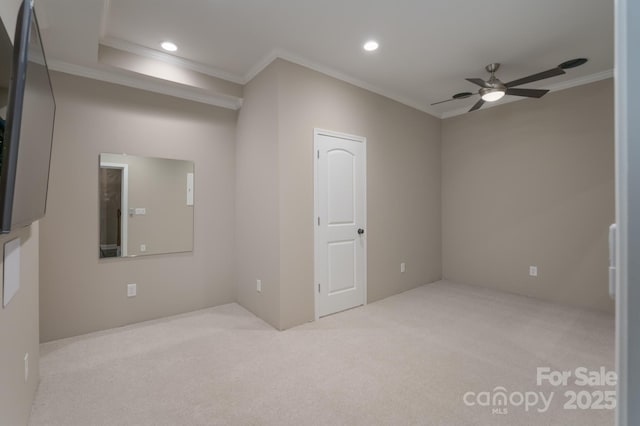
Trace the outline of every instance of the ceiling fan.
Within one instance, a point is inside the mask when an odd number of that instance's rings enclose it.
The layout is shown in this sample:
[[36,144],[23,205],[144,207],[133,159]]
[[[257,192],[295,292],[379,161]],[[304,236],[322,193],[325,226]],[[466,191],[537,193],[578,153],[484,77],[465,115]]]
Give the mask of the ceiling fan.
[[[481,87],[477,93],[482,97],[476,102],[469,111],[470,112],[480,109],[486,102],[494,102],[507,95],[535,98],[540,98],[550,91],[543,89],[516,88],[518,86],[565,74],[566,69],[573,68],[582,65],[587,62],[587,58],[579,58],[566,61],[554,68],[505,83],[499,80],[495,75],[500,67],[499,63],[491,63],[484,68],[491,74],[489,80],[485,80],[478,78],[467,78],[466,80]],[[458,99],[467,99],[475,94],[471,92],[462,92],[454,95],[449,99],[431,104],[431,106]]]

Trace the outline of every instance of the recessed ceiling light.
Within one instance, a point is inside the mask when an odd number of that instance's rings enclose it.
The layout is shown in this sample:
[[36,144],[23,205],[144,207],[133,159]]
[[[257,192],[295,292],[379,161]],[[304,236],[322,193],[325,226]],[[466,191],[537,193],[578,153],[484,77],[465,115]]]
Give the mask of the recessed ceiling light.
[[365,43],[363,47],[366,51],[374,51],[378,49],[379,45],[376,41],[372,40],[370,40]]
[[172,42],[168,41],[165,41],[161,43],[161,47],[165,50],[170,52],[174,52],[178,50],[178,48],[176,44]]

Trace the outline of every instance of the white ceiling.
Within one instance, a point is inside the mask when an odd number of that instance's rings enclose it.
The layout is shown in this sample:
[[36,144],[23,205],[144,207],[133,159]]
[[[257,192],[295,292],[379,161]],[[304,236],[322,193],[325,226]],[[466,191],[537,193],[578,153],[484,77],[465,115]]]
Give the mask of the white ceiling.
[[[483,67],[490,62],[501,62],[503,66],[497,75],[502,81],[507,81],[551,68],[566,60],[586,56],[590,62],[561,76],[528,87],[560,88],[609,76],[613,67],[613,0],[352,0],[48,0],[39,0],[49,60],[87,66],[97,60],[97,43],[101,42],[140,52],[140,47],[157,50],[161,41],[170,39],[180,46],[176,56],[213,75],[242,83],[246,82],[277,56],[306,65],[439,116],[447,116],[469,108],[476,99],[459,100],[432,107],[431,103],[446,99],[457,92],[478,90],[465,77],[487,77]],[[361,46],[371,37],[381,43],[378,52],[366,53]]]

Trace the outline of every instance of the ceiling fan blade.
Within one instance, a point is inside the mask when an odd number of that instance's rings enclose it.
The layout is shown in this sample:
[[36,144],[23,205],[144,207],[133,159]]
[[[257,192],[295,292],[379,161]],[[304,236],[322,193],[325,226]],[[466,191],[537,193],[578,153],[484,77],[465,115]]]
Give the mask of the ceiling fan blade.
[[437,102],[430,104],[432,106],[437,105],[451,101],[456,100],[453,98],[451,98],[449,99]]
[[431,106],[440,104],[451,101],[455,100],[455,98],[452,98],[445,100],[430,104]]
[[433,105],[431,106],[451,101],[453,100],[464,99],[468,98],[474,95],[474,93],[468,92],[460,92],[462,93],[457,93],[453,95],[450,99],[445,100],[430,104]]
[[466,78],[466,80],[479,86],[484,88],[488,88],[491,87],[488,83],[483,80],[479,78]]
[[507,88],[513,87],[529,83],[561,75],[567,73],[561,68],[557,67],[552,69],[535,74],[512,81],[505,84]]
[[471,112],[480,109],[485,102],[483,99],[480,99],[477,103],[473,105],[473,107],[468,111]]
[[537,89],[515,88],[509,88],[506,92],[507,95],[520,96],[525,97],[536,98],[540,98],[550,91],[549,90]]

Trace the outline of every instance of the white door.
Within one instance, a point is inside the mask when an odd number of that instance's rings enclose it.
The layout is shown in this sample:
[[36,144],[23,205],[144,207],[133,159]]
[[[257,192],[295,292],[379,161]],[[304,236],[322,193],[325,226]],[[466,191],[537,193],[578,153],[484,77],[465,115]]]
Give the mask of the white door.
[[315,238],[316,318],[358,306],[366,303],[366,138],[347,135],[316,129],[314,133],[315,156]]

